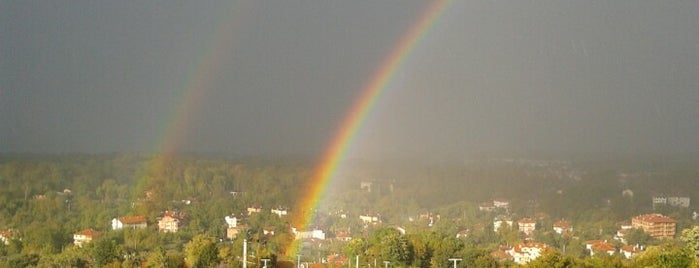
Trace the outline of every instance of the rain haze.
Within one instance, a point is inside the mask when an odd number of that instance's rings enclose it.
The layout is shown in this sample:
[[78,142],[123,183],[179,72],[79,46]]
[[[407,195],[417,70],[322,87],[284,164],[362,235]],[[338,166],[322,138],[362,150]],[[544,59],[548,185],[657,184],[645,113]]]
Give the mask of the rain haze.
[[[1,1],[0,13],[0,152],[53,153],[149,152],[163,150],[168,138],[174,151],[205,152],[264,155],[317,155],[323,152],[360,94],[431,3],[422,0],[352,1]],[[406,55],[366,117],[350,146],[350,156],[361,158],[406,157],[460,157],[484,154],[573,154],[577,153],[662,154],[696,153],[699,146],[699,15],[698,1],[453,1],[439,15]]]

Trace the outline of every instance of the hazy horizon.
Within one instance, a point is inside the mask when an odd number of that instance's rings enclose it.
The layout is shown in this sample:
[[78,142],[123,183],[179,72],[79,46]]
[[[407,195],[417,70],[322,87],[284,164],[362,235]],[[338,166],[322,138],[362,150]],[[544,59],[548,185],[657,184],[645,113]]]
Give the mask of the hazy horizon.
[[[358,1],[245,1],[167,2],[92,1],[14,2],[0,0],[0,135],[0,153],[70,153],[157,152],[166,147],[174,151],[210,154],[320,157],[352,105],[389,54],[425,11],[430,3],[420,0]],[[404,158],[459,159],[484,156],[566,156],[585,155],[696,156],[699,151],[699,37],[695,29],[699,22],[699,1],[536,2],[487,1],[462,3],[451,2],[401,65],[351,143],[347,159],[397,159]]]

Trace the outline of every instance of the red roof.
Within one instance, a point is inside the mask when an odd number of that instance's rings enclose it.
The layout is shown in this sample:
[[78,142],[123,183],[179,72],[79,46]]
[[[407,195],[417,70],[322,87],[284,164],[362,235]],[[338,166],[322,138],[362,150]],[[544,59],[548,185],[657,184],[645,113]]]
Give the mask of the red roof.
[[96,237],[100,235],[100,233],[90,228],[88,229],[86,229],[75,234],[82,235],[88,237]]
[[527,218],[523,218],[518,221],[520,223],[526,223],[524,224],[528,223],[530,224],[537,223],[531,219]]
[[553,224],[554,227],[565,228],[570,228],[571,226],[572,225],[568,222],[564,220],[559,220]]
[[612,244],[605,242],[600,242],[598,243],[592,244],[591,249],[595,251],[602,251],[607,252],[612,251],[616,251],[616,247]]
[[677,221],[669,217],[665,216],[661,214],[645,214],[634,217],[634,219],[646,222],[655,223],[676,223]]

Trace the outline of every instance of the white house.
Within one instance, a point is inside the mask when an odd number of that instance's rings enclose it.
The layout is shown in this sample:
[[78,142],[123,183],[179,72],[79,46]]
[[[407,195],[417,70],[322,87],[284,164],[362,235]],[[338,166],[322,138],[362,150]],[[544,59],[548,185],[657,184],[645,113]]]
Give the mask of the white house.
[[138,229],[143,229],[147,227],[147,222],[146,217],[142,216],[129,216],[131,217],[126,217],[114,218],[112,221],[112,228],[113,230],[117,230],[125,228]]
[[513,247],[505,252],[512,257],[515,263],[523,265],[537,258],[542,255],[545,250],[549,248],[549,246],[545,244],[541,243],[537,243],[533,242],[534,243],[524,243],[513,246]]
[[271,213],[276,215],[280,217],[285,216],[288,214],[288,210],[284,208],[273,208],[272,210],[271,208]]
[[299,231],[294,227],[292,227],[292,232],[295,236],[295,239],[307,239],[311,238],[315,239],[324,240],[326,236],[324,232],[322,230],[315,228],[313,230],[303,231]]
[[91,242],[92,240],[100,235],[100,233],[90,228],[73,234],[74,244],[75,245],[79,247],[81,247],[85,244]]

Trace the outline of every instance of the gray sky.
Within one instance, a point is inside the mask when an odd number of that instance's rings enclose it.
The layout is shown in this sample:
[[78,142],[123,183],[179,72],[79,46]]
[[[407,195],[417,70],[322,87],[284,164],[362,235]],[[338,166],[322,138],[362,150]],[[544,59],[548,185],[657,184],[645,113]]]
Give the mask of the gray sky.
[[[316,154],[324,149],[356,97],[392,49],[429,5],[425,0],[337,1],[286,0],[282,1],[0,1],[0,152],[97,152],[158,150],[187,92],[187,85],[203,66],[201,99],[187,111],[190,120],[177,147],[183,151],[249,154]],[[464,156],[493,153],[697,153],[699,145],[699,2],[695,1],[453,1],[401,66],[351,146],[351,156],[366,158],[405,156]]]

